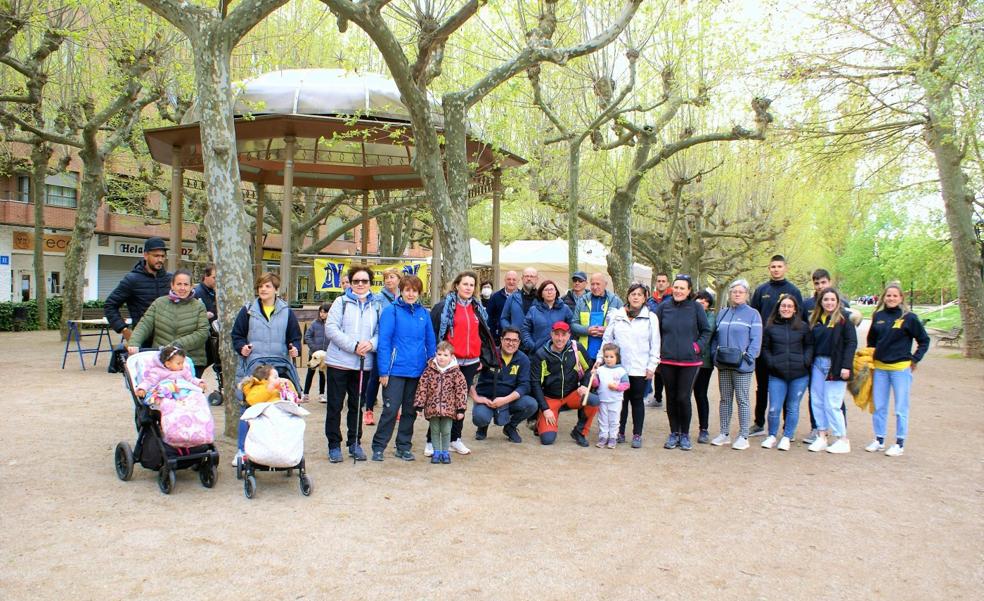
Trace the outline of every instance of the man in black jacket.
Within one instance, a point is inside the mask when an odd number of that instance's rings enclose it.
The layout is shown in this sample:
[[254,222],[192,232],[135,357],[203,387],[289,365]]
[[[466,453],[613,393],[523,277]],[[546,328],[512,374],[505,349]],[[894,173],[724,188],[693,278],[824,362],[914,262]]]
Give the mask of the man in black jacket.
[[489,327],[492,331],[494,338],[498,339],[501,335],[500,318],[507,300],[510,295],[518,289],[519,276],[516,271],[509,270],[504,276],[504,287],[493,293],[486,305],[486,309],[488,316]]
[[[776,305],[783,296],[788,295],[793,296],[796,300],[798,308],[803,306],[803,301],[799,289],[785,278],[787,267],[785,257],[779,253],[771,258],[768,268],[771,279],[757,287],[750,302],[750,306],[758,311],[761,317],[764,328]],[[749,432],[749,436],[765,436],[765,418],[768,405],[768,379],[769,373],[764,359],[761,355],[756,361],[755,371],[756,379],[756,399],[754,411],[754,423]]]
[[518,425],[537,412],[538,402],[530,395],[530,359],[519,349],[520,341],[520,332],[513,328],[508,328],[502,333],[501,344],[502,367],[498,369],[483,369],[478,374],[476,384],[471,387],[470,394],[473,401],[473,423],[477,427],[476,440],[482,440],[486,438],[489,425],[493,422],[503,427],[503,432],[512,443],[522,443],[518,430]]
[[566,322],[558,321],[552,325],[551,342],[538,349],[531,358],[531,386],[533,394],[539,405],[540,411],[537,428],[542,444],[549,445],[555,443],[558,427],[557,414],[561,408],[577,409],[579,413],[578,423],[571,432],[571,436],[579,446],[588,447],[587,437],[593,418],[597,414],[599,401],[598,396],[589,393],[591,370],[586,358],[586,351],[578,342],[571,339],[570,328]]
[[[168,249],[163,239],[153,236],[144,243],[143,257],[121,281],[105,301],[104,314],[111,328],[129,341],[132,331],[132,327],[136,326],[143,314],[154,300],[169,293],[171,276],[165,269]],[[131,322],[128,326],[120,314],[121,305],[126,305],[130,315]]]

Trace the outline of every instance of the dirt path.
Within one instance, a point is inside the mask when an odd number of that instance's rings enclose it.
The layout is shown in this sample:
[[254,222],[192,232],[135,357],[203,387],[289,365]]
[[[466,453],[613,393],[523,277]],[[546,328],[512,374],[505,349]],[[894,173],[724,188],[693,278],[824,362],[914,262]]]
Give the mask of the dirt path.
[[[203,489],[192,471],[180,472],[174,495],[161,495],[152,473],[137,467],[130,483],[117,480],[111,457],[118,440],[134,441],[131,405],[118,375],[60,365],[61,345],[52,333],[2,333],[0,343],[5,378],[0,436],[0,589],[1,599],[532,599],[801,599],[816,598],[917,600],[978,598],[984,581],[984,453],[984,365],[933,350],[916,373],[910,440],[905,457],[893,459],[861,450],[871,437],[870,419],[852,406],[848,418],[854,452],[845,456],[809,453],[798,441],[789,453],[752,448],[744,452],[698,445],[690,454],[660,448],[668,428],[664,412],[648,409],[643,449],[580,449],[563,435],[555,447],[541,447],[524,428],[525,444],[510,445],[495,428],[485,442],[473,441],[474,426],[466,425],[465,439],[475,452],[447,466],[399,462],[388,450],[386,462],[330,465],[324,455],[323,406],[315,403],[307,425],[307,459],[316,490],[310,498],[301,497],[295,480],[261,473],[257,498],[248,501],[228,464],[233,442],[219,440],[223,463],[215,490]],[[716,383],[712,387],[711,434],[717,434]],[[424,426],[418,421],[414,450],[422,451]],[[572,425],[573,415],[563,413],[562,433]],[[804,407],[798,435],[809,430]]]

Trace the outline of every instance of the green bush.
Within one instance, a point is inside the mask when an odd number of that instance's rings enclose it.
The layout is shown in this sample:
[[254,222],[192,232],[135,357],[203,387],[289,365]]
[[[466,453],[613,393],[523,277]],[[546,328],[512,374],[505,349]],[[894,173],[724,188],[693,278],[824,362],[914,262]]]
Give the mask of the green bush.
[[[6,302],[0,303],[0,331],[14,331],[13,317],[15,308],[24,307],[27,311],[26,321],[18,326],[18,330],[38,330],[38,314],[36,302]],[[55,330],[59,328],[62,312],[62,300],[61,296],[47,297],[48,330]],[[99,308],[104,306],[104,301],[88,301],[83,304],[84,307],[94,307]]]

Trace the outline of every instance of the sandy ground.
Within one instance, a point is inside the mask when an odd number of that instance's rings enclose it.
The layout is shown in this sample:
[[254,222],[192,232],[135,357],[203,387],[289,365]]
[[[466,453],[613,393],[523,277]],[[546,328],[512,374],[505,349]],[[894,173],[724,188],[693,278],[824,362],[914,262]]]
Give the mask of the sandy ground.
[[[311,498],[299,495],[296,478],[260,473],[257,498],[247,500],[230,467],[232,440],[217,442],[224,457],[215,489],[203,489],[193,471],[180,472],[174,495],[160,494],[152,473],[137,466],[131,482],[116,479],[112,453],[118,440],[134,441],[131,404],[120,379],[100,367],[83,373],[75,362],[60,371],[61,345],[52,333],[2,333],[0,345],[5,385],[0,435],[0,598],[5,599],[611,599],[810,599],[978,599],[984,579],[984,479],[982,475],[984,365],[933,349],[916,374],[908,454],[896,460],[861,450],[871,437],[870,418],[851,406],[849,423],[854,452],[845,456],[809,453],[798,441],[787,454],[758,448],[759,437],[745,453],[697,444],[691,453],[661,449],[668,428],[664,411],[648,409],[644,449],[581,449],[566,437],[574,415],[563,413],[560,444],[542,448],[525,428],[523,445],[510,445],[495,428],[486,442],[473,441],[474,426],[466,425],[465,439],[475,452],[445,467],[422,461],[424,426],[418,421],[415,463],[398,462],[388,449],[386,462],[330,465],[325,458],[322,404],[308,405],[307,458],[315,489]],[[711,434],[718,433],[717,406],[712,401]],[[804,406],[798,436],[809,430]]]

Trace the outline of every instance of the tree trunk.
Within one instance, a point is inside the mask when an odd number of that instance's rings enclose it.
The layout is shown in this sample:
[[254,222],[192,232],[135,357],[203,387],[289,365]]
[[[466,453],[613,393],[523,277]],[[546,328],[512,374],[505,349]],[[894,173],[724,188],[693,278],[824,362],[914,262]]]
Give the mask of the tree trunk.
[[607,258],[608,270],[615,292],[620,295],[624,295],[631,281],[631,273],[633,260],[632,247],[631,215],[635,197],[624,190],[619,189],[615,194],[610,204],[611,244]]
[[973,198],[968,186],[968,179],[961,167],[963,154],[955,143],[958,138],[952,126],[952,118],[947,107],[952,107],[952,98],[948,89],[938,95],[930,94],[927,99],[929,107],[930,120],[925,129],[925,137],[935,158],[940,179],[942,196],[955,258],[960,311],[964,330],[964,355],[973,358],[984,358],[984,284],[981,277],[982,261],[976,242],[974,227]]
[[[467,214],[468,208],[467,198],[470,175],[467,154],[465,117],[465,103],[459,99],[445,96],[443,102],[446,140],[445,157],[447,168],[447,183],[445,184],[440,148],[436,148],[437,152],[427,154],[419,171],[431,198],[432,213],[439,230],[442,247],[442,290],[459,272],[472,268]],[[426,132],[415,131],[415,140],[419,144],[422,138],[427,141],[428,147],[437,142],[437,132],[432,128]],[[420,162],[421,152],[427,152],[428,148],[418,148],[417,157]]]
[[220,352],[224,377],[223,396],[228,401],[224,404],[226,421],[224,431],[227,436],[237,436],[239,404],[231,400],[235,398],[235,376],[238,359],[232,346],[231,329],[239,310],[253,298],[252,264],[249,249],[250,234],[241,197],[234,125],[230,72],[231,49],[227,40],[220,39],[213,30],[204,30],[198,39],[192,39],[195,55],[195,83],[201,110],[200,127],[204,161],[204,174],[209,203],[204,223],[208,229],[211,256],[222,257],[222,267],[217,273],[216,293],[221,336]]
[[38,325],[40,330],[47,330],[47,303],[46,276],[43,250],[45,191],[45,180],[48,168],[48,162],[53,151],[50,145],[40,139],[36,139],[31,151],[32,168],[30,186],[30,192],[31,200],[34,204],[34,247],[33,256]]
[[578,270],[579,218],[578,214],[579,206],[579,180],[580,148],[581,138],[577,137],[570,142],[568,164],[569,178],[567,226],[568,232],[568,252],[569,276]]
[[67,320],[78,319],[82,312],[84,289],[84,269],[90,243],[95,229],[98,211],[104,194],[104,160],[94,149],[84,149],[80,154],[84,164],[80,198],[76,213],[76,219],[71,238],[65,256],[65,277],[62,297],[63,305],[60,325],[62,338],[67,337]]

